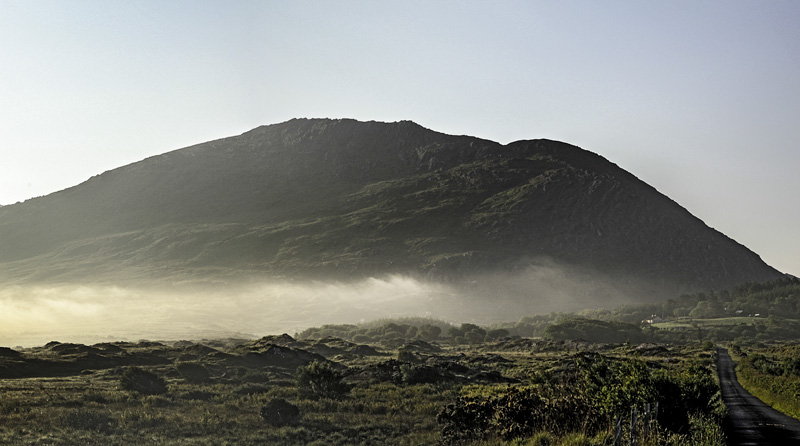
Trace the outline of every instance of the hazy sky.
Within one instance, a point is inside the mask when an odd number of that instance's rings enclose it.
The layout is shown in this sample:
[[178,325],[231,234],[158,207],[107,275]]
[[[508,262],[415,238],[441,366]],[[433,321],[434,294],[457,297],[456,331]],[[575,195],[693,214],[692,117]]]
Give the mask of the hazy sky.
[[411,120],[440,132],[473,135],[505,143],[520,139],[549,138],[572,143],[602,155],[659,189],[710,225],[757,252],[769,265],[800,276],[800,76],[800,2],[794,1],[457,1],[78,1],[0,0],[0,203],[9,204],[75,185],[98,173],[160,153],[297,117],[326,117],[384,121]]

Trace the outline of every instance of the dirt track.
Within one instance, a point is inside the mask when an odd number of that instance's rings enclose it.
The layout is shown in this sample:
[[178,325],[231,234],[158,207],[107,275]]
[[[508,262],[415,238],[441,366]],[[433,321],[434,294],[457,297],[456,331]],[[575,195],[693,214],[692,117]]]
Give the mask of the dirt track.
[[729,411],[729,415],[726,425],[729,446],[748,445],[775,446],[800,446],[800,420],[785,415],[771,408],[742,388],[736,379],[734,364],[726,349],[719,349],[718,368],[723,399]]

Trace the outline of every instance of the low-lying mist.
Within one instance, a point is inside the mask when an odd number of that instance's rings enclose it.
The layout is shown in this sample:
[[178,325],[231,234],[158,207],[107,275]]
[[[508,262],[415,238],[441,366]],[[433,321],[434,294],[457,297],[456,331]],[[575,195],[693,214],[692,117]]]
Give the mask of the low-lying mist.
[[622,304],[633,301],[607,282],[572,273],[551,265],[536,265],[515,273],[488,274],[473,277],[457,283],[443,283],[397,275],[350,282],[298,282],[279,280],[222,285],[174,285],[130,287],[99,285],[69,285],[47,286],[18,285],[0,289],[0,346],[37,346],[50,341],[92,343],[119,340],[168,340],[231,337],[259,337],[269,334],[296,333],[310,327],[326,324],[358,323],[385,318],[417,316],[441,319],[457,324],[468,322],[480,324],[519,320],[522,316]]

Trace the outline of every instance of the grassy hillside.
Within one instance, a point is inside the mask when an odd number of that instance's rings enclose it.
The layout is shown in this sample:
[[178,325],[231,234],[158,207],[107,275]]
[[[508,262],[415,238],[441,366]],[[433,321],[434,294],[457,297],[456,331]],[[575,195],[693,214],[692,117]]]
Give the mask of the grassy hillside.
[[387,274],[405,274],[445,281],[473,280],[482,273],[523,271],[535,262],[552,261],[588,281],[610,282],[622,292],[645,300],[781,277],[752,252],[709,227],[668,198],[600,156],[564,143],[545,140],[520,141],[506,145],[471,137],[443,135],[409,122],[385,123],[317,119],[297,120],[258,128],[238,136],[191,146],[104,173],[70,189],[0,209],[0,280],[7,283],[140,281],[149,278],[191,281],[193,277],[282,276],[344,280]]

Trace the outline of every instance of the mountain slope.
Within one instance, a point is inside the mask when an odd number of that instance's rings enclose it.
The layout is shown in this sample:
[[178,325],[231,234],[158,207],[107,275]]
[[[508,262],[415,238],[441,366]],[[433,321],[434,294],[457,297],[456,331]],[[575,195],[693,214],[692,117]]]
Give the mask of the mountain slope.
[[456,282],[485,272],[518,271],[545,259],[583,271],[597,272],[651,293],[663,294],[729,287],[743,282],[768,280],[782,276],[752,252],[703,223],[674,202],[604,158],[571,145],[547,140],[520,141],[506,145],[470,137],[439,134],[410,122],[382,123],[347,120],[300,119],[258,128],[244,134],[177,150],[101,174],[73,188],[0,209],[0,279],[26,282],[49,281],[71,282],[130,279],[228,277],[248,274],[347,279],[389,273],[412,274]]

